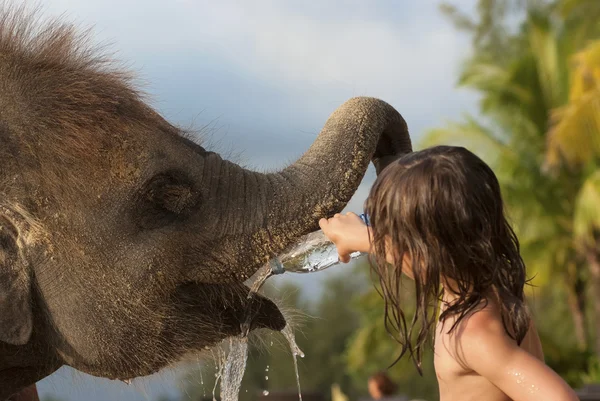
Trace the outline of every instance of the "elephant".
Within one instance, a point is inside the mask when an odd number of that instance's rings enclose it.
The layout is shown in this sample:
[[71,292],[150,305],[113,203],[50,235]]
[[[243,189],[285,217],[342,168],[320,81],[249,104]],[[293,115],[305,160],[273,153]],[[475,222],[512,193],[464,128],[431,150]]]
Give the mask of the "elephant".
[[67,365],[94,376],[124,380],[152,374],[228,337],[240,335],[249,310],[253,311],[249,329],[283,330],[287,322],[274,301],[262,296],[249,297],[245,281],[297,238],[317,229],[319,219],[341,211],[355,192],[371,161],[379,173],[389,162],[412,150],[406,121],[390,104],[371,97],[353,97],[333,112],[313,144],[297,161],[274,173],[247,170],[200,145],[191,133],[171,124],[149,105],[130,74],[86,42],[89,38],[64,21],[40,22],[24,10],[4,7],[0,17],[0,401]]

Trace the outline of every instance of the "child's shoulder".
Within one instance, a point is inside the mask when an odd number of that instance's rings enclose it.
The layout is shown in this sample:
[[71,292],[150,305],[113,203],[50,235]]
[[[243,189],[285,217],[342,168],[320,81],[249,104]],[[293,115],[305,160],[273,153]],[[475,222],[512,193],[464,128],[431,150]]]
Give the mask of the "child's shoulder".
[[[453,330],[449,334],[447,327],[444,331],[448,337],[446,343],[449,347],[454,358],[464,367],[468,366],[472,368],[474,363],[478,363],[473,359],[480,359],[482,355],[494,355],[498,350],[503,349],[513,341],[507,333],[502,318],[499,308],[490,301],[465,315],[456,325]],[[456,322],[456,317],[452,317],[452,323]]]
[[476,308],[463,317],[457,324],[455,329],[457,334],[466,339],[478,338],[499,335],[506,335],[505,327],[502,320],[502,316],[499,308],[493,302],[488,302]]

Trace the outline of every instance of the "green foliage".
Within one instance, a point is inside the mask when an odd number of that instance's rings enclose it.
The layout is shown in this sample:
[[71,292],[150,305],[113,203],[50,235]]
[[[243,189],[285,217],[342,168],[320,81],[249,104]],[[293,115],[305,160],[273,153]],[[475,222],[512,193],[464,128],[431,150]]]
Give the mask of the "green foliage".
[[600,382],[600,361],[595,355],[589,359],[589,362],[587,368],[587,372],[581,375],[581,380],[582,384],[596,384]]
[[600,170],[598,170],[587,179],[583,185],[577,199],[577,206],[574,218],[574,230],[577,238],[585,243],[590,244],[594,242],[594,234],[600,230]]
[[582,374],[587,368],[589,360],[592,356],[592,351],[580,348],[575,336],[574,326],[570,322],[570,310],[568,306],[563,300],[565,296],[565,289],[561,286],[546,286],[542,288],[534,288],[529,298],[529,303],[544,349],[545,360],[547,364],[566,380],[572,387],[577,388],[583,385]]
[[575,27],[574,31],[574,36],[576,40],[581,41],[591,37],[596,37],[600,35],[600,3],[596,0],[562,0],[557,3],[557,8],[561,15],[565,20],[565,24],[571,27]]

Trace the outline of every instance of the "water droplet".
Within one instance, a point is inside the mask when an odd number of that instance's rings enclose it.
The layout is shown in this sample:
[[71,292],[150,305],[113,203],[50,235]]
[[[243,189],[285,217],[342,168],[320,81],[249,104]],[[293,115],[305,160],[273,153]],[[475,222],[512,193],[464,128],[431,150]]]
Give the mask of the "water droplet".
[[267,380],[268,382],[269,378],[268,376],[267,376],[265,376],[265,380]]
[[269,391],[267,390],[265,390],[261,393],[265,396],[268,396],[269,395]]

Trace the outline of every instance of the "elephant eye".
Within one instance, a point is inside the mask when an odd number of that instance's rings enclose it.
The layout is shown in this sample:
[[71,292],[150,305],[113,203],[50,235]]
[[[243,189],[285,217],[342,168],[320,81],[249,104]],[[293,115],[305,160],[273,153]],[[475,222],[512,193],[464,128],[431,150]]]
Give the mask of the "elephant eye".
[[146,194],[148,200],[157,206],[163,208],[168,211],[179,214],[188,206],[192,197],[192,192],[190,187],[185,185],[169,183],[163,183],[161,182],[151,187]]
[[186,211],[196,204],[198,200],[192,186],[191,181],[181,174],[168,173],[156,176],[147,183],[142,191],[141,201],[142,207],[138,210],[141,214],[140,219],[141,226],[145,228],[157,228],[169,224],[184,215]]

